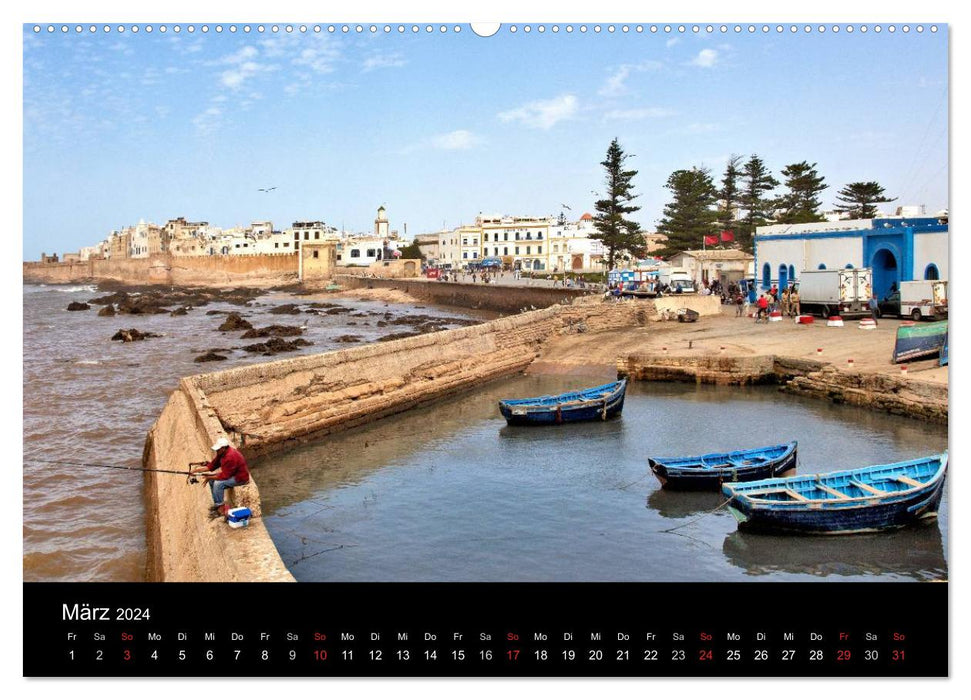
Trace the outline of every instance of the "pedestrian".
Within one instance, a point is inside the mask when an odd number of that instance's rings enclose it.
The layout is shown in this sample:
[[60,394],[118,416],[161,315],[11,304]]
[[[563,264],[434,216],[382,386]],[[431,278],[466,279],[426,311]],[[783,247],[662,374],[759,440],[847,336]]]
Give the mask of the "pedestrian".
[[757,308],[756,323],[760,322],[760,320],[764,318],[766,323],[768,320],[768,316],[769,298],[767,294],[763,293],[759,298],[757,302]]
[[875,296],[871,296],[869,300],[868,305],[874,324],[877,325],[877,320],[879,317],[879,308],[877,300]]
[[790,303],[790,316],[800,316],[800,298],[797,286],[793,287],[790,296],[789,305]]
[[789,315],[790,305],[790,291],[788,287],[782,291],[781,300],[781,313],[785,316]]
[[743,310],[744,298],[740,291],[737,291],[735,295],[734,301],[736,308],[736,317],[741,317],[743,314]]
[[247,463],[242,454],[232,446],[227,438],[221,436],[211,448],[217,455],[206,465],[190,471],[194,474],[202,474],[203,483],[209,483],[213,504],[210,509],[212,515],[226,515],[226,505],[224,501],[224,489],[247,484],[250,479]]

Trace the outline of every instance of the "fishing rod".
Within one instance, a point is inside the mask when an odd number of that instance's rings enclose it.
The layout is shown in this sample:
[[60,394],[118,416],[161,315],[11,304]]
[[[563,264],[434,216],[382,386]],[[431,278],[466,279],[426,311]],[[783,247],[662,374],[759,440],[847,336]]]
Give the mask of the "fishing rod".
[[[116,465],[112,465],[55,460],[33,458],[32,461],[53,464],[77,466],[91,468],[103,468],[145,472],[151,472],[177,474],[187,476],[187,483],[197,483],[198,481],[190,470],[182,471]],[[202,466],[208,464],[208,462],[192,462],[187,466]]]

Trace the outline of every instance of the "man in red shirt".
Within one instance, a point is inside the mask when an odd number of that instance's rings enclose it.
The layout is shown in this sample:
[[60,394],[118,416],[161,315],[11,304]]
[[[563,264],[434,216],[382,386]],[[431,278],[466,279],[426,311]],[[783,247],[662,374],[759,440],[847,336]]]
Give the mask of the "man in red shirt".
[[764,318],[767,322],[768,318],[768,297],[766,294],[762,294],[757,301],[757,311],[756,322]]
[[[219,515],[225,515],[224,492],[226,488],[241,485],[248,483],[250,477],[245,459],[241,453],[231,446],[227,438],[222,437],[210,448],[217,453],[211,462],[202,467],[192,470],[192,473],[204,474],[202,478],[204,483],[209,483],[214,504],[210,509]],[[215,474],[207,473],[218,470]]]

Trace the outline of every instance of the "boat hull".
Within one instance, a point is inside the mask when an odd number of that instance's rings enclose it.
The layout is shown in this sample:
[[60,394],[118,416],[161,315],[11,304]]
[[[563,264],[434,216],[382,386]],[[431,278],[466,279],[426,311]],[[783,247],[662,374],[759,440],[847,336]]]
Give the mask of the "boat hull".
[[[946,464],[938,476],[927,483],[908,490],[883,496],[878,495],[848,499],[768,502],[736,494],[731,485],[723,486],[723,492],[730,497],[728,508],[738,522],[739,529],[745,531],[816,535],[840,535],[890,530],[908,526],[922,520],[935,518],[943,495],[946,476]],[[772,479],[759,484],[772,485]],[[785,487],[785,480],[778,481]]]
[[695,491],[719,491],[724,483],[753,481],[769,478],[785,476],[794,473],[797,465],[797,450],[794,444],[791,450],[778,459],[751,466],[737,466],[718,468],[681,467],[665,463],[653,458],[649,458],[649,466],[663,487],[672,490]]
[[605,405],[604,401],[594,402],[586,402],[582,405],[550,409],[546,407],[509,407],[504,405],[500,405],[500,411],[509,425],[529,426],[552,425],[588,421],[599,421],[608,420],[620,414],[623,409],[625,395],[622,391],[619,396],[608,400]]

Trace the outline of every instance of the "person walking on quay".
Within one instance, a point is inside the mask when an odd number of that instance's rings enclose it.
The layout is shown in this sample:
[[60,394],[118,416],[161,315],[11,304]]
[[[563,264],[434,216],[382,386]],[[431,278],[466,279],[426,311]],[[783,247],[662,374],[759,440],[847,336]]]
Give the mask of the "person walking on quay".
[[[193,474],[202,474],[203,483],[208,483],[214,504],[209,508],[213,515],[226,515],[226,505],[224,501],[224,493],[226,488],[248,484],[250,477],[247,464],[243,455],[230,444],[227,438],[222,437],[210,448],[217,453],[214,458],[206,465],[190,471]],[[218,470],[215,474],[207,473]]]
[[735,291],[734,303],[736,307],[736,317],[741,317],[743,314],[744,297],[740,291]]
[[868,302],[868,307],[871,313],[872,318],[875,326],[878,322],[879,312],[879,308],[878,303],[876,297],[872,296],[871,297]]
[[793,287],[790,295],[789,302],[790,316],[800,316],[800,298],[797,287]]
[[788,287],[782,291],[781,298],[781,313],[785,316],[789,315],[790,305],[790,290]]

